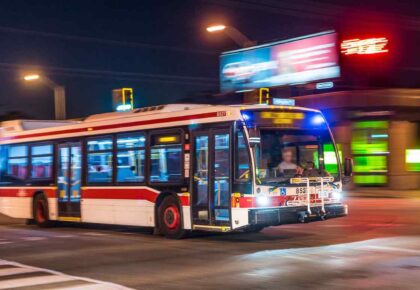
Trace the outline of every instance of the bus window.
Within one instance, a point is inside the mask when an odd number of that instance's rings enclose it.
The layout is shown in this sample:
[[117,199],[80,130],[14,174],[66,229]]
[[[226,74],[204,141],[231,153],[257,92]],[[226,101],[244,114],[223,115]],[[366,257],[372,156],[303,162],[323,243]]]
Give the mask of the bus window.
[[113,142],[111,137],[107,137],[105,138],[89,139],[87,144],[88,152],[87,160],[88,166],[88,174],[87,179],[88,183],[108,183],[112,182],[113,171],[112,166],[112,155]]
[[28,153],[28,145],[14,145],[9,147],[8,153],[8,157],[7,176],[14,180],[21,181],[27,179]]
[[169,134],[165,135],[157,135],[153,136],[151,148],[151,163],[150,182],[160,182],[177,183],[181,181],[182,177],[182,151],[181,136],[178,134]]
[[122,183],[127,182],[143,182],[145,178],[144,170],[145,162],[145,143],[146,139],[143,133],[137,133],[135,134],[126,134],[117,136],[117,181]]
[[36,145],[31,147],[31,166],[32,164],[31,177],[33,179],[48,179],[52,177],[53,152],[53,147],[50,143],[45,145]]

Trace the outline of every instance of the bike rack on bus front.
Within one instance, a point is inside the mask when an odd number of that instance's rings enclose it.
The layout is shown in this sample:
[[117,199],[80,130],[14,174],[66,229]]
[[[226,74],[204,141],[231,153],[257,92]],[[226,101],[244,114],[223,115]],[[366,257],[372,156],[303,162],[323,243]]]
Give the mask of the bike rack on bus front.
[[[324,184],[325,181],[328,185],[328,182],[333,182],[334,178],[330,176],[326,177],[315,177],[295,178],[291,178],[290,184],[301,184],[305,183],[306,184],[307,206],[307,211],[310,216],[312,214],[310,200],[310,181],[320,182],[320,189],[319,196],[321,200],[321,210],[324,215],[326,213],[325,208],[325,204],[324,197],[325,199]],[[316,191],[315,189],[315,193],[316,195]]]

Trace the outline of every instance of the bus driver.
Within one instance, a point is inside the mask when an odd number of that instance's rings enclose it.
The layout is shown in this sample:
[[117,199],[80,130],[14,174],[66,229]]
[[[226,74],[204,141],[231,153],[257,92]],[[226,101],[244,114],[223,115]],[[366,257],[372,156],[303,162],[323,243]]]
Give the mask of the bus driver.
[[279,173],[284,174],[288,172],[290,172],[290,170],[295,170],[297,175],[298,174],[302,174],[303,173],[303,169],[297,165],[292,161],[293,159],[293,152],[290,148],[286,148],[282,150],[282,162],[280,162],[276,168]]

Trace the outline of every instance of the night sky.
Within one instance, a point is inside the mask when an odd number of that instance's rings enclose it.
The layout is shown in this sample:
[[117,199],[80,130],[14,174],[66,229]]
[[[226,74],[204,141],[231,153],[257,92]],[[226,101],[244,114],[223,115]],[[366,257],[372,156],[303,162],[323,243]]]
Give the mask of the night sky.
[[175,102],[182,98],[197,95],[201,93],[218,91],[218,56],[220,52],[238,47],[223,34],[210,35],[204,30],[207,24],[221,22],[236,27],[250,38],[261,43],[314,33],[329,29],[343,30],[349,36],[361,33],[368,35],[377,31],[385,32],[402,45],[398,49],[398,66],[404,68],[402,85],[416,86],[420,77],[420,65],[417,51],[420,28],[418,1],[289,1],[253,0],[241,1],[219,0],[169,0],[105,1],[83,0],[62,1],[56,0],[11,1],[1,0],[0,5],[0,86],[0,115],[12,111],[19,111],[33,118],[48,119],[53,118],[53,104],[52,91],[41,85],[24,83],[19,77],[24,69],[41,71],[58,83],[66,87],[68,117],[74,118],[112,110],[111,90],[115,88],[134,87],[137,107],[142,106]]

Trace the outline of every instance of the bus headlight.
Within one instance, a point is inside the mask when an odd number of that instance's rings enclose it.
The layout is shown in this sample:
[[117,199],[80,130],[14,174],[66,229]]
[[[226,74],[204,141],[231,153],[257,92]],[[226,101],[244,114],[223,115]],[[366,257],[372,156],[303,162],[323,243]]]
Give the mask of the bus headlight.
[[342,199],[342,195],[341,192],[335,191],[333,191],[332,195],[333,199],[340,200]]
[[269,205],[269,198],[266,196],[258,196],[257,199],[257,204],[260,206],[265,206]]

